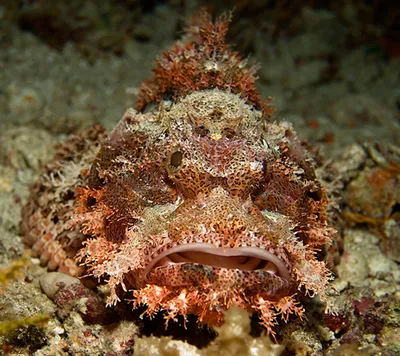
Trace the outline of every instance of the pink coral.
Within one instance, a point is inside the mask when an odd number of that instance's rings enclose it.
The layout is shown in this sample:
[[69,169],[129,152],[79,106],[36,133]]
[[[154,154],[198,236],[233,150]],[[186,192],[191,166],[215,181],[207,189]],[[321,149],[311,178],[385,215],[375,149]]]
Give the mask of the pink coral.
[[111,305],[130,294],[134,307],[144,304],[148,316],[164,310],[167,322],[179,315],[197,314],[201,323],[220,324],[224,312],[233,304],[258,313],[262,323],[272,335],[278,317],[286,321],[292,313],[303,318],[304,312],[300,298],[304,294],[326,297],[330,273],[323,262],[318,259],[317,252],[329,242],[334,230],[326,225],[325,210],[328,203],[323,189],[315,176],[313,161],[289,123],[270,123],[271,109],[261,101],[254,85],[253,71],[222,41],[229,21],[225,16],[213,24],[203,12],[198,21],[188,29],[188,43],[180,42],[161,56],[156,66],[154,78],[144,83],[139,96],[138,111],[129,108],[120,122],[98,148],[102,132],[90,136],[88,132],[70,140],[63,147],[66,152],[46,168],[24,210],[23,229],[25,240],[51,269],[59,269],[76,275],[82,272],[108,284],[112,291],[107,303]]

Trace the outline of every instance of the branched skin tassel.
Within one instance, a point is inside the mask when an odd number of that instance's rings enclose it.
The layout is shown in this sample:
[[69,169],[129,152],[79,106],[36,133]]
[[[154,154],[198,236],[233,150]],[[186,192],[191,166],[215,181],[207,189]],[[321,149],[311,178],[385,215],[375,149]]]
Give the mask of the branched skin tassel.
[[260,99],[254,85],[254,71],[223,41],[229,18],[221,17],[213,24],[204,11],[189,28],[184,42],[180,42],[160,57],[156,64],[154,77],[142,84],[137,109],[129,109],[107,138],[101,128],[93,129],[72,138],[60,148],[55,162],[47,166],[39,181],[33,188],[31,198],[24,209],[23,230],[25,241],[50,269],[63,271],[73,275],[91,275],[109,284],[112,291],[107,304],[115,304],[122,295],[130,295],[134,306],[145,305],[149,317],[160,311],[165,311],[167,321],[180,315],[197,314],[200,322],[212,325],[220,323],[224,311],[232,304],[257,313],[270,334],[279,318],[286,321],[292,313],[302,318],[304,312],[299,295],[318,295],[325,300],[330,274],[323,261],[318,260],[317,253],[329,241],[335,230],[327,226],[324,213],[328,202],[323,189],[315,176],[313,160],[301,144],[290,124],[271,122],[271,107]]

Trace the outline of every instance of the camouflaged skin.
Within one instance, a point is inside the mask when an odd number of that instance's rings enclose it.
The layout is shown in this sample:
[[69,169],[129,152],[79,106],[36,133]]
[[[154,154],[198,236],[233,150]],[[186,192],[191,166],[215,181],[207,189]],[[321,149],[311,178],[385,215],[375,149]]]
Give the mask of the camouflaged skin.
[[224,310],[233,304],[258,313],[262,323],[272,335],[278,317],[286,321],[291,313],[303,317],[301,296],[318,294],[324,301],[331,276],[323,261],[319,260],[317,254],[330,240],[335,231],[327,225],[325,213],[328,202],[324,189],[315,177],[315,163],[288,122],[274,123],[271,118],[272,108],[260,100],[254,85],[254,71],[222,41],[229,21],[224,16],[214,23],[204,14],[187,30],[192,36],[188,42],[179,42],[157,61],[154,78],[142,84],[137,110],[129,109],[107,138],[100,128],[91,129],[72,138],[60,148],[54,162],[45,167],[24,210],[22,228],[25,241],[48,268],[78,276],[83,274],[92,276],[108,284],[111,290],[107,304],[114,304],[129,294],[134,306],[145,305],[148,316],[163,310],[167,321],[180,315],[197,314],[200,322],[212,325],[221,322]]

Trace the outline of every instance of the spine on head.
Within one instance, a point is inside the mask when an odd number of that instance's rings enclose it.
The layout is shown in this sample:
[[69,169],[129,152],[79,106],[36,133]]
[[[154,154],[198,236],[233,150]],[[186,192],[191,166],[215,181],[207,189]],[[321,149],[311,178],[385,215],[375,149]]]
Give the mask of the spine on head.
[[195,91],[217,88],[241,95],[243,100],[257,109],[262,110],[265,117],[270,118],[274,109],[268,105],[268,101],[262,101],[255,86],[257,66],[248,66],[246,60],[242,58],[226,44],[225,39],[231,17],[231,13],[222,15],[213,22],[209,14],[203,8],[189,22],[183,38],[174,44],[172,48],[162,53],[156,62],[154,70],[154,76],[150,79],[143,82],[140,88],[137,104],[137,109],[142,112],[149,103],[157,103],[166,99],[176,101]]

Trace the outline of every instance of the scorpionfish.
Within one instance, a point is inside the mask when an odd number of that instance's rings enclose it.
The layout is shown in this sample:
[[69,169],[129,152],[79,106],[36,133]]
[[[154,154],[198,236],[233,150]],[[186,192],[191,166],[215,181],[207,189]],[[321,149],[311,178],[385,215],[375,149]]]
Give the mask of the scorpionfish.
[[111,290],[106,304],[113,305],[122,299],[133,301],[133,308],[143,306],[148,317],[163,310],[166,321],[194,313],[202,324],[217,325],[223,321],[223,312],[233,304],[259,315],[260,322],[271,334],[279,320],[287,321],[290,315],[305,316],[301,297],[319,295],[321,300],[326,300],[331,274],[324,261],[319,257],[321,249],[330,242],[334,231],[327,222],[328,201],[325,190],[316,177],[316,163],[289,123],[273,121],[270,100],[262,101],[255,85],[255,67],[250,65],[228,46],[225,38],[230,18],[225,14],[213,21],[204,10],[190,22],[184,37],[161,55],[156,62],[153,77],[143,82],[139,90],[136,109],[128,109],[114,129],[107,135],[99,125],[76,134],[58,148],[54,160],[45,167],[23,210],[22,231],[25,243],[32,247],[32,254],[51,270],[57,270],[75,276],[91,276],[108,285]]

